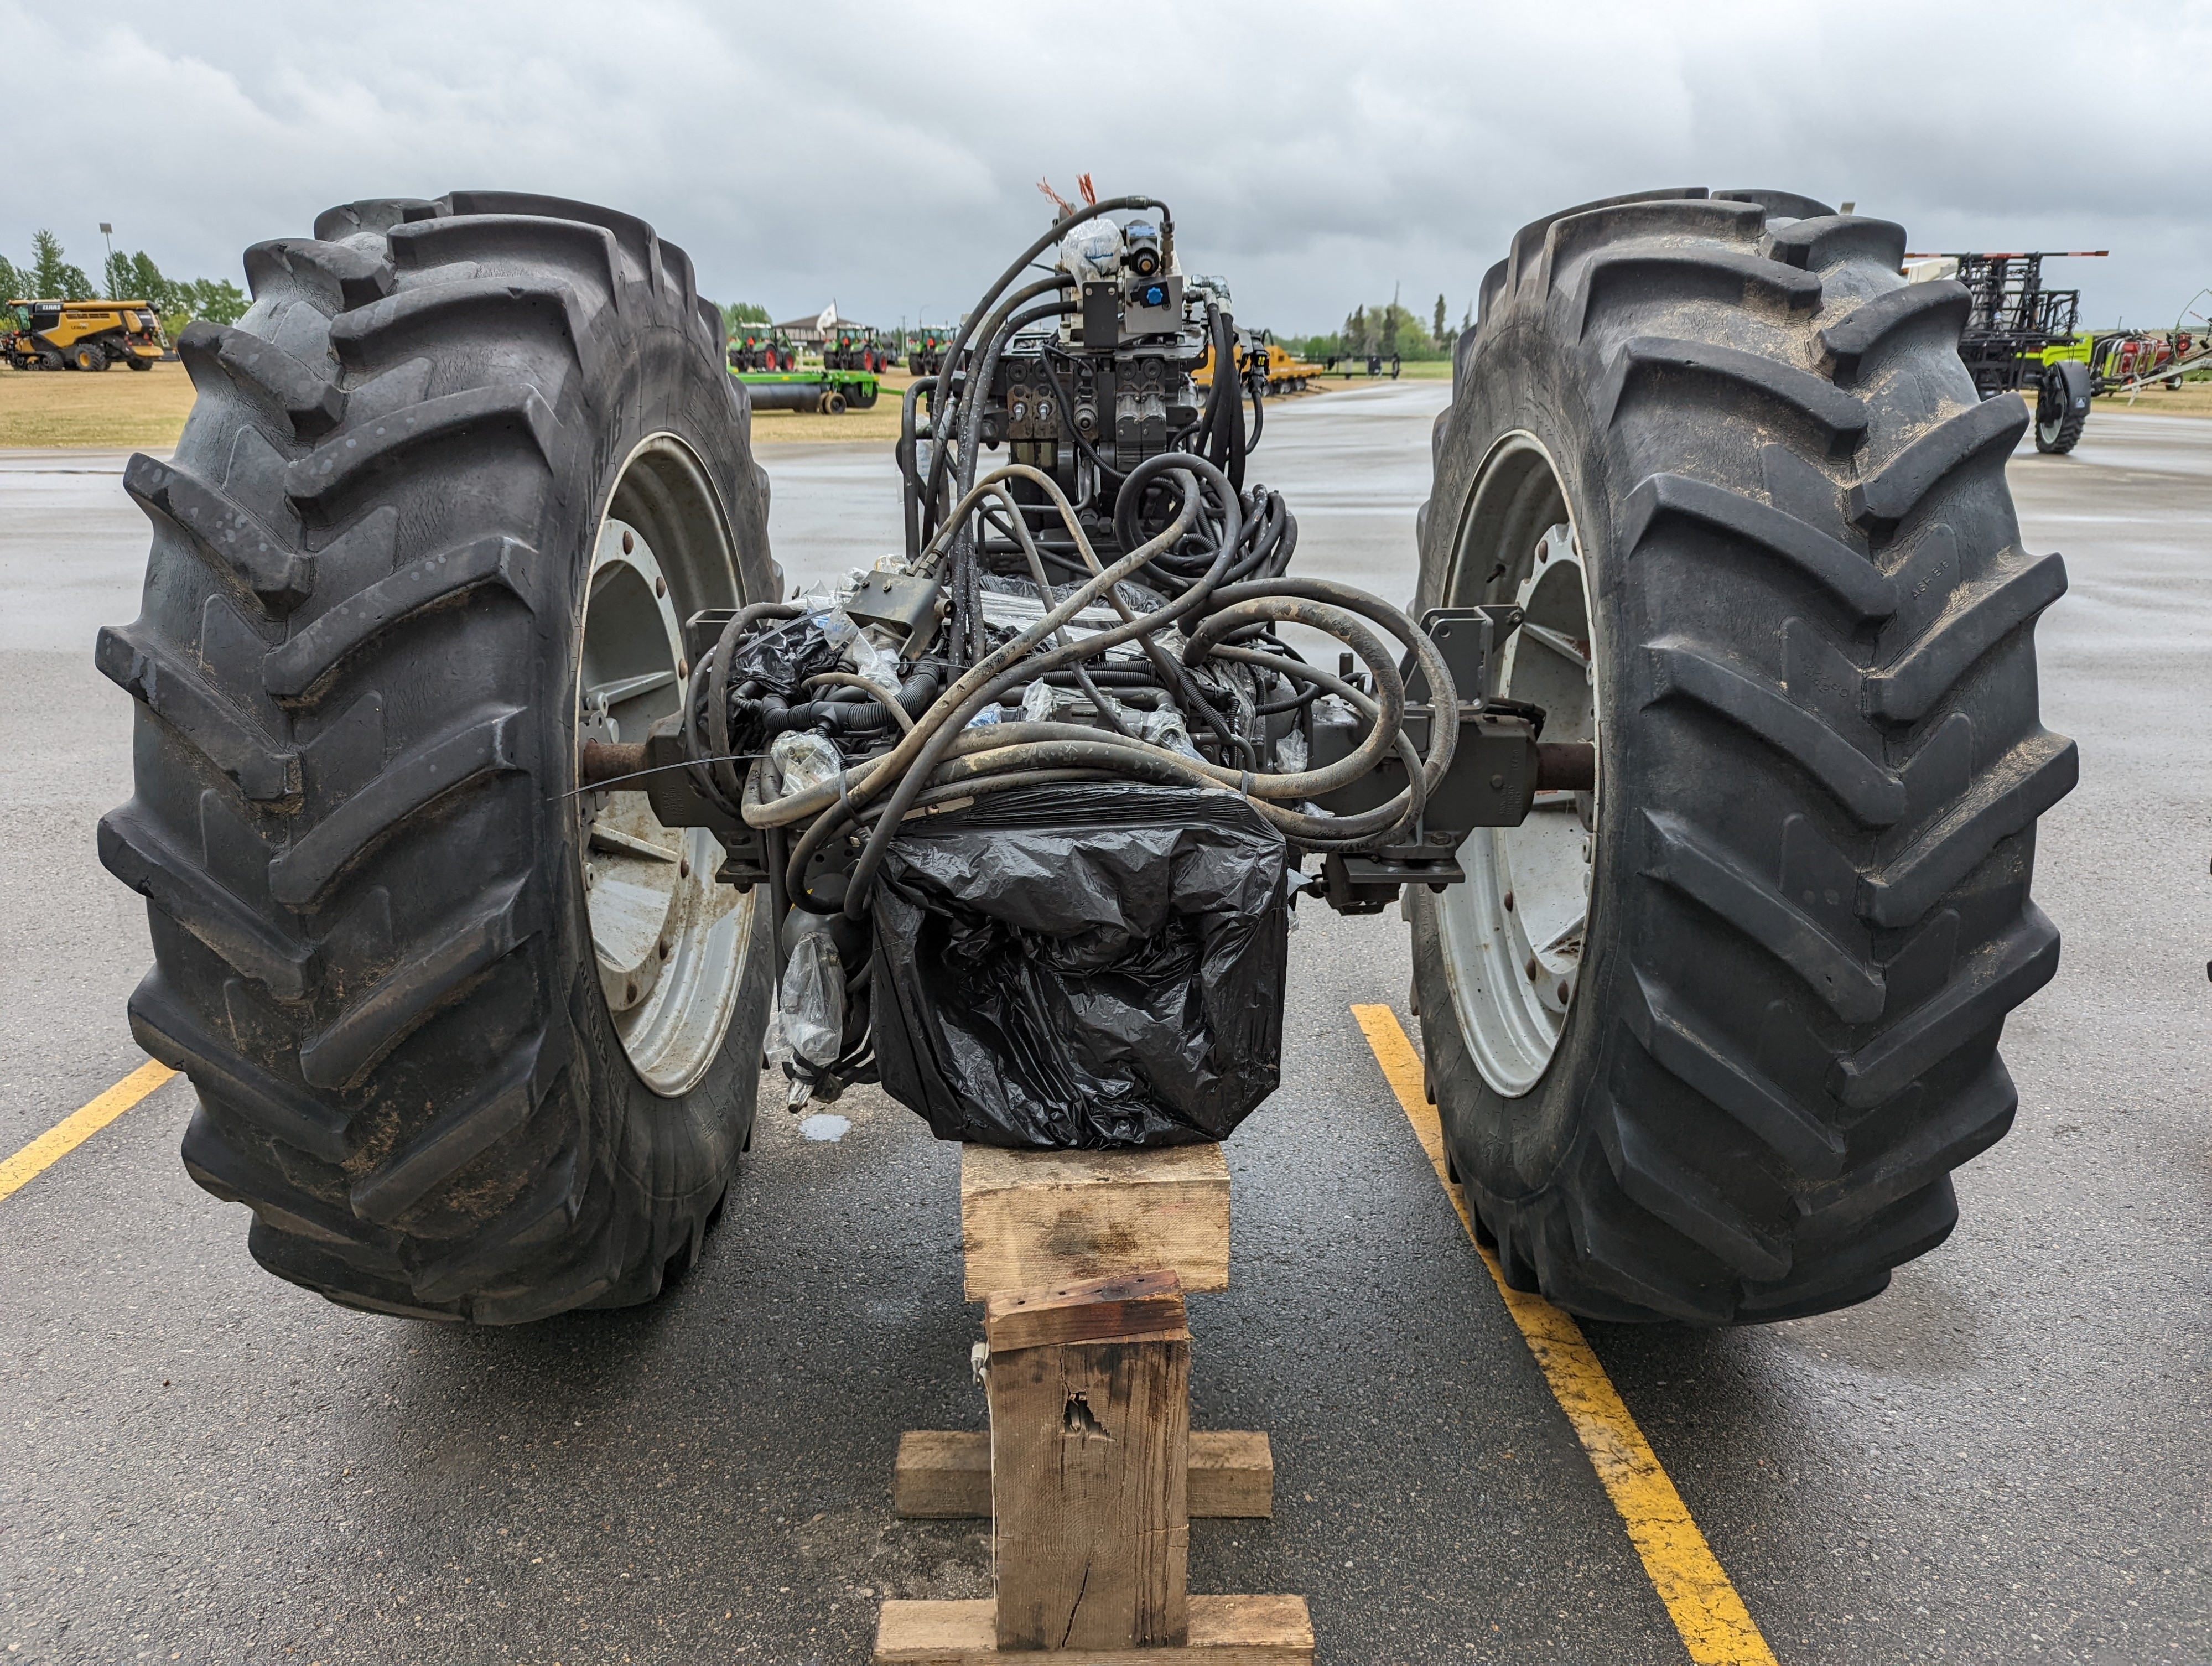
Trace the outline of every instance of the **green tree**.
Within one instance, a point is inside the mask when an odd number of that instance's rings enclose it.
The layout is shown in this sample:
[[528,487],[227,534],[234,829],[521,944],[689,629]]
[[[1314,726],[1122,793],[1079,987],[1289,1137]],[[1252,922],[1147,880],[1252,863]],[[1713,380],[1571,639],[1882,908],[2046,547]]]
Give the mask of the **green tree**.
[[[28,275],[17,268],[3,256],[0,256],[0,301],[29,298],[30,282]],[[4,321],[0,321],[0,327],[4,327]]]
[[157,312],[166,313],[173,310],[177,286],[161,274],[149,257],[142,251],[131,258],[128,285],[131,294],[115,298],[144,300],[154,305]]
[[1432,337],[1440,344],[1445,341],[1448,330],[1447,302],[1444,295],[1440,292],[1436,301],[1433,317]]
[[201,279],[173,286],[182,303],[177,310],[185,316],[180,322],[203,318],[218,325],[233,325],[246,312],[251,301],[236,284],[227,280]]
[[740,301],[725,305],[722,309],[726,328],[732,335],[737,335],[744,325],[767,324],[772,321],[767,308],[756,303]]
[[88,300],[95,298],[93,284],[81,269],[67,263],[58,238],[48,229],[41,228],[33,234],[31,283],[34,299]]
[[174,310],[178,286],[163,277],[152,259],[143,251],[131,255],[118,252],[109,254],[103,271],[104,298],[117,301],[136,300],[149,302],[159,313],[167,313]]

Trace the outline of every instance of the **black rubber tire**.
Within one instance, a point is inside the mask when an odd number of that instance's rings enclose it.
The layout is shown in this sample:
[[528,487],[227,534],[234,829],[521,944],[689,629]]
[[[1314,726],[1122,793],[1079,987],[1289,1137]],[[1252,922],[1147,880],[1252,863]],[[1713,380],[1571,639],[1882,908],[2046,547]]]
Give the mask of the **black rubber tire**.
[[2034,442],[2039,453],[2063,454],[2072,452],[2085,429],[2094,383],[2086,365],[2063,361],[2049,368],[2039,389],[2035,414]]
[[[2036,818],[2075,783],[2075,747],[2039,726],[2033,622],[2065,585],[2059,556],[2024,555],[2003,468],[2028,416],[2016,395],[1982,404],[1956,350],[1967,296],[1957,284],[1901,284],[1902,229],[1789,199],[1690,190],[1594,204],[1527,227],[1482,284],[1481,325],[1458,349],[1454,404],[1437,424],[1435,492],[1421,513],[1420,605],[1512,599],[1530,554],[1498,580],[1454,563],[1571,515],[1591,581],[1601,678],[1597,837],[1582,980],[1545,1073],[1517,1098],[1493,1091],[1474,1063],[1444,969],[1438,899],[1414,890],[1408,903],[1424,1044],[1452,1163],[1510,1280],[1593,1318],[1713,1324],[1786,1318],[1865,1300],[1955,1223],[1950,1172],[2007,1131],[2017,1097],[1996,1049],[2004,1016],[2055,973],[2057,933],[2028,898]],[[1470,501],[1492,445],[1518,429],[1546,447],[1566,502]]]
[[67,356],[71,368],[80,372],[103,372],[110,367],[107,356],[98,344],[92,343],[80,343],[70,350]]
[[153,361],[136,353],[131,353],[124,361],[131,371],[143,372],[150,371]]
[[[142,617],[99,637],[99,666],[136,696],[136,794],[100,824],[102,861],[148,900],[156,963],[129,1004],[134,1034],[149,1053],[188,1073],[200,1098],[182,1152],[199,1185],[254,1209],[249,1246],[267,1269],[351,1306],[503,1323],[647,1300],[691,1254],[724,1200],[750,1129],[771,975],[767,909],[757,908],[733,1016],[714,1062],[682,1097],[656,1096],[630,1067],[599,987],[581,877],[574,712],[581,595],[601,518],[617,511],[665,552],[687,538],[701,551],[678,612],[779,595],[766,538],[767,481],[750,454],[747,405],[723,369],[720,314],[697,296],[690,258],[631,216],[552,198],[479,192],[347,205],[319,216],[315,237],[258,244],[245,256],[254,304],[235,328],[198,322],[179,341],[198,398],[172,463],[135,456],[124,481],[155,527]],[[622,474],[641,441],[672,434],[690,454],[664,453]]]

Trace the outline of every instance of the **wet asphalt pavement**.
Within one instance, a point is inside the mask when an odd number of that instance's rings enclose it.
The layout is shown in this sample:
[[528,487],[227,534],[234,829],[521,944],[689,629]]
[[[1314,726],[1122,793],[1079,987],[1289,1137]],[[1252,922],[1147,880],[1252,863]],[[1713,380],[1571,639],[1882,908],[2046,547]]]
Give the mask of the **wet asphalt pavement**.
[[[0,1649],[21,1662],[861,1662],[881,1596],[987,1594],[981,1524],[898,1523],[886,1490],[901,1429],[982,1426],[959,1283],[956,1152],[870,1089],[848,1094],[841,1140],[808,1141],[781,1110],[764,1110],[750,1168],[697,1268],[653,1307],[496,1332],[427,1327],[344,1311],[262,1274],[246,1255],[244,1213],[200,1194],[176,1160],[191,1090],[176,1081],[1,1204]],[[2212,1132],[2204,1110],[2212,921],[2212,423],[2152,417],[2100,406],[2073,458],[2018,457],[2011,471],[2029,548],[2066,552],[2073,590],[2041,624],[2046,722],[2081,740],[2083,784],[2043,822],[2037,898],[2067,933],[2061,973],[2007,1031],[2022,1108],[2013,1134],[1960,1176],[1960,1227],[1869,1305],[1820,1319],[1723,1333],[1588,1327],[1592,1342],[1783,1663],[2212,1662]],[[1285,1027],[1285,1085],[1229,1145],[1236,1183],[1233,1288],[1194,1300],[1195,1424],[1268,1430],[1279,1464],[1276,1520],[1194,1525],[1193,1589],[1306,1593],[1328,1663],[1673,1663],[1686,1657],[1614,1514],[1443,1199],[1346,1008],[1405,999],[1403,925],[1302,909]],[[133,614],[146,534],[119,488],[119,456],[0,455],[0,679],[12,706],[0,899],[0,1156],[15,1149],[137,1066],[122,1003],[148,960],[142,906],[96,866],[92,824],[128,793],[128,700],[91,669],[93,630]],[[1286,491],[1303,523],[1300,566],[1406,598],[1437,383],[1336,392],[1275,409],[1255,471]],[[882,447],[767,448],[778,555],[802,583],[896,546],[897,503]]]

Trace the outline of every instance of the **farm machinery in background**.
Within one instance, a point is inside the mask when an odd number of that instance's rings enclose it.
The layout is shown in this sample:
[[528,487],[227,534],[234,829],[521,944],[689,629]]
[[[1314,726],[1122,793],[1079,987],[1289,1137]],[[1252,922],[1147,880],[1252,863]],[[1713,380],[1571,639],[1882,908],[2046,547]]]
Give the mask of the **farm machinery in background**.
[[914,376],[934,376],[942,371],[945,352],[954,337],[954,331],[949,326],[918,325],[910,330],[902,328],[902,351],[907,370]]
[[2078,357],[2088,365],[2096,395],[2134,394],[2154,385],[2178,391],[2191,371],[2212,367],[2212,290],[2201,290],[2184,307],[2172,329],[2164,330],[2118,330],[2081,333],[2067,348],[2045,350],[2051,358]]
[[118,362],[140,372],[149,369],[154,362],[175,360],[154,307],[144,301],[74,301],[15,299],[0,305],[0,359],[16,369],[102,371]]
[[838,320],[825,330],[819,353],[825,369],[878,373],[891,368],[895,356],[873,327]]
[[[1273,341],[1270,331],[1263,330],[1251,332],[1241,331],[1235,356],[1243,380],[1248,388],[1261,384],[1267,396],[1282,396],[1303,392],[1310,381],[1324,374],[1323,367],[1304,360]],[[1192,374],[1194,385],[1202,392],[1211,391],[1213,374],[1213,352],[1210,342],[1198,368]]]
[[[726,354],[728,368],[748,390],[751,408],[757,411],[791,410],[838,416],[848,409],[868,409],[877,402],[882,388],[876,374],[890,367],[890,354],[878,344],[874,330],[836,322],[833,307],[811,324],[747,324],[730,340]],[[818,362],[802,365],[800,344],[809,337],[817,348]]]
[[787,332],[781,327],[768,324],[747,323],[730,339],[726,352],[728,366],[732,371],[752,373],[793,371],[798,368],[798,352]]
[[2069,453],[2081,436],[2094,397],[2136,392],[2154,384],[2178,389],[2191,369],[2212,364],[2212,340],[2201,305],[2212,300],[2212,292],[2199,292],[2171,331],[2080,331],[2080,290],[2045,287],[2040,265],[2048,258],[2106,258],[2107,251],[1908,254],[1904,271],[1910,283],[1955,280],[1965,290],[1960,352],[1984,400],[2007,392],[2033,392],[2036,399],[2035,441],[2039,452]]

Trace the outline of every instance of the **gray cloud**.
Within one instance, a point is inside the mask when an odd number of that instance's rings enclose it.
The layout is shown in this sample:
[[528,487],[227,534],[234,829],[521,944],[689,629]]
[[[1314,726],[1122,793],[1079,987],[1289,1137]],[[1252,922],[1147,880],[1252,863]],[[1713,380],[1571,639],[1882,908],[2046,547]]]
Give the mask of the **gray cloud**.
[[993,3],[813,5],[399,3],[342,9],[264,3],[108,9],[94,29],[53,9],[0,0],[0,32],[19,66],[0,111],[10,188],[0,199],[0,248],[20,261],[34,226],[52,225],[81,264],[97,264],[99,219],[178,272],[233,275],[246,243],[306,231],[317,210],[339,199],[491,185],[593,199],[641,214],[695,254],[707,293],[798,313],[835,296],[847,313],[886,323],[955,313],[1047,219],[1031,182],[1045,174],[1067,196],[1086,170],[1103,192],[1152,191],[1174,203],[1187,264],[1231,277],[1243,319],[1287,331],[1325,328],[1396,284],[1424,312],[1441,289],[1456,317],[1517,224],[1569,204],[1656,185],[1778,185],[1904,222],[1916,248],[2112,248],[2114,258],[2053,269],[2084,289],[2086,319],[2163,322],[2212,277],[2212,230],[2203,176],[2212,109],[2187,81],[2212,44],[2212,7],[2015,2],[2000,12],[1882,0],[1855,4],[1328,4],[1288,0],[1147,10]]

